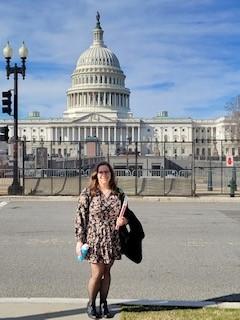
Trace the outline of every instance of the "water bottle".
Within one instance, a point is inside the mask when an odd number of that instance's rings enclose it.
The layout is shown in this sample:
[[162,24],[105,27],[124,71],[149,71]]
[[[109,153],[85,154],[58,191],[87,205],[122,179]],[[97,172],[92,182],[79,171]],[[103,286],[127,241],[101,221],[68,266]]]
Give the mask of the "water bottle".
[[88,252],[89,247],[88,244],[87,245],[86,243],[82,245],[81,250],[81,255],[77,257],[78,261],[83,261],[85,259]]

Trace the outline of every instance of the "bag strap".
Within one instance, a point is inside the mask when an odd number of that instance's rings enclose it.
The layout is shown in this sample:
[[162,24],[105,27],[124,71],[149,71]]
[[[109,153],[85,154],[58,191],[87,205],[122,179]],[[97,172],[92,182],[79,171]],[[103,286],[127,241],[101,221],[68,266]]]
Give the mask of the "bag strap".
[[119,200],[120,198],[121,204],[122,206],[124,199],[125,195],[122,189],[118,187],[117,190]]

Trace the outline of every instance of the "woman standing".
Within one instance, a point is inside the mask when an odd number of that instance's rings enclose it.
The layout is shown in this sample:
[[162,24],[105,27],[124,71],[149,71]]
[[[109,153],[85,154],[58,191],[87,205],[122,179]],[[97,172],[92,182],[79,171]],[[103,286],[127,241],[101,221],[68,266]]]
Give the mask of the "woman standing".
[[[99,315],[109,319],[112,315],[108,309],[107,300],[111,279],[110,270],[115,260],[121,259],[121,248],[118,227],[125,225],[128,221],[123,217],[119,217],[121,207],[120,192],[116,185],[114,172],[111,166],[108,162],[101,162],[96,167],[92,173],[90,179],[89,187],[83,190],[80,194],[75,222],[75,233],[77,242],[76,247],[76,254],[81,256],[81,248],[84,243],[88,243],[89,249],[86,259],[90,262],[91,270],[91,276],[89,280],[88,287],[89,302],[87,308],[87,313],[90,318],[96,319]],[[100,311],[98,315],[96,309],[96,297],[100,292]]]

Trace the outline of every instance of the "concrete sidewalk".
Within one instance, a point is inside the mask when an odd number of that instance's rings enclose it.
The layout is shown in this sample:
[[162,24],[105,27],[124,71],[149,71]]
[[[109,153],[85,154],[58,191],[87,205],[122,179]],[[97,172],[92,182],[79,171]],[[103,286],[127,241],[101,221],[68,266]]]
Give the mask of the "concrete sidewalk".
[[[73,320],[87,319],[86,310],[87,299],[76,299],[54,298],[0,298],[0,320],[41,320],[50,319]],[[121,305],[137,305],[169,307],[187,307],[191,308],[208,307],[231,308],[240,308],[240,302],[223,302],[219,303],[212,301],[179,301],[157,300],[121,299],[108,299],[109,307],[113,313],[115,320],[120,320]]]
[[[0,298],[0,319],[3,320],[40,320],[51,319],[72,320],[89,319],[86,312],[87,299],[78,299],[36,298]],[[109,300],[109,308],[114,315],[114,319],[116,320],[120,319],[120,315],[121,305],[116,303],[112,304]]]

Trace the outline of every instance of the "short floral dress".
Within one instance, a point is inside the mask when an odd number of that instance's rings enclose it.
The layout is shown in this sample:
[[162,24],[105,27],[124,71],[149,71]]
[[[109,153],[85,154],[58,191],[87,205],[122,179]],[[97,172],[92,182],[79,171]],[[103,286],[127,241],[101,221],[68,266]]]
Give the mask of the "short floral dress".
[[118,216],[121,208],[121,202],[117,194],[113,192],[107,197],[98,189],[95,196],[91,197],[89,188],[85,188],[80,195],[77,208],[77,212],[75,220],[75,235],[77,240],[89,245],[89,250],[86,258],[92,263],[100,263],[109,264],[116,260],[121,259],[121,245],[118,230],[115,230],[116,222]]

